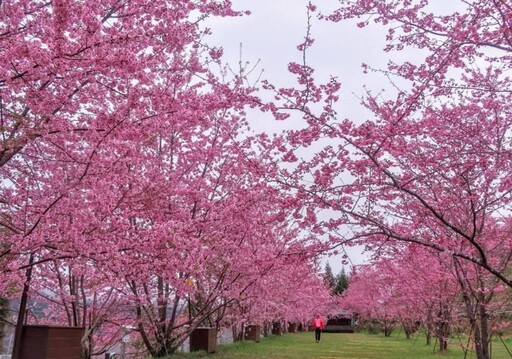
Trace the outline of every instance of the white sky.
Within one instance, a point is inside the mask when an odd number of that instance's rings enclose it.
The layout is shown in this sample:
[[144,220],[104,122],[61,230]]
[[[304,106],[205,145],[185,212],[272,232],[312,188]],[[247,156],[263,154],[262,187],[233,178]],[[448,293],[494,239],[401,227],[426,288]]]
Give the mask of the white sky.
[[[226,60],[234,65],[238,64],[240,44],[243,44],[243,58],[252,63],[260,62],[259,68],[264,70],[262,78],[271,79],[274,84],[286,86],[291,84],[294,79],[287,73],[287,64],[292,61],[301,62],[302,55],[295,47],[303,41],[306,31],[306,10],[307,0],[232,0],[235,10],[251,10],[252,15],[235,18],[226,18],[209,22],[214,33],[207,42],[223,46]],[[308,51],[308,64],[315,68],[318,80],[327,81],[330,75],[338,76],[343,86],[342,96],[338,110],[340,117],[352,117],[360,120],[364,117],[356,95],[363,94],[363,83],[377,91],[386,86],[384,77],[379,77],[382,84],[368,82],[379,75],[363,75],[361,66],[363,62],[382,69],[387,63],[381,51],[384,46],[384,31],[377,26],[361,29],[356,27],[355,22],[333,23],[313,19],[312,36],[315,40],[315,46]],[[337,0],[322,0],[322,6],[318,8],[324,12],[335,9]]]
[[[250,10],[252,14],[245,17],[220,19],[208,22],[208,26],[212,28],[213,34],[207,41],[211,45],[222,46],[224,50],[224,59],[236,69],[240,56],[240,44],[242,44],[243,60],[253,63],[260,61],[255,77],[263,70],[262,79],[268,79],[277,86],[289,86],[294,83],[294,78],[287,72],[287,64],[293,61],[301,63],[302,55],[295,47],[303,41],[307,28],[307,14],[306,10],[307,0],[232,0],[235,10]],[[363,29],[357,28],[354,22],[330,23],[313,19],[311,35],[315,40],[315,44],[308,52],[308,64],[315,69],[317,79],[324,83],[332,75],[337,76],[343,85],[340,101],[336,110],[341,118],[349,118],[358,122],[366,119],[367,113],[361,106],[357,97],[364,93],[363,85],[377,91],[389,85],[384,77],[377,74],[364,75],[361,66],[363,62],[375,68],[384,68],[387,60],[382,55],[385,33],[382,28],[375,26]],[[251,126],[257,131],[278,132],[282,129],[293,125],[293,121],[276,122],[259,113],[248,113],[258,118],[250,118]],[[361,253],[361,248],[346,248],[352,264],[360,264],[366,259]],[[335,8],[338,2],[334,0],[322,0],[322,5],[318,10],[326,12]],[[342,268],[340,255],[328,259],[336,275]]]

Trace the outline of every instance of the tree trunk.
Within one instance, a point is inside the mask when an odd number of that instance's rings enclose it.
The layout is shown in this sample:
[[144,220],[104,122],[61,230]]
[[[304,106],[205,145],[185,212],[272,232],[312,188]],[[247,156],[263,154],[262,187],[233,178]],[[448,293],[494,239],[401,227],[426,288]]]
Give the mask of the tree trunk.
[[411,339],[412,334],[414,334],[418,329],[418,324],[415,322],[413,322],[406,320],[401,322],[404,330],[405,336],[406,334],[406,339]]
[[233,324],[232,327],[233,342],[241,341],[244,337],[244,325],[242,324],[241,323],[240,328],[237,324]]
[[263,334],[265,337],[269,337],[270,335],[270,330],[271,332],[270,328],[271,324],[267,321],[266,320],[263,324]]
[[482,344],[482,355],[483,353],[482,359],[490,359],[490,347],[489,349],[490,341],[488,315],[487,310],[485,304],[479,303],[480,319],[481,330]]
[[478,308],[478,315],[477,322],[475,322],[474,334],[475,348],[477,359],[490,359],[490,355],[489,344],[490,344],[488,322],[488,316],[486,308],[484,303],[480,302],[477,304]]
[[450,319],[449,310],[448,306],[444,303],[440,303],[440,308],[437,325],[436,332],[439,342],[439,352],[446,352],[448,348],[448,339],[450,332]]
[[440,335],[438,336],[439,346],[439,352],[442,353],[446,352],[448,348],[448,341],[447,337],[443,336],[444,335]]
[[446,352],[448,348],[448,344],[449,328],[448,322],[445,320],[441,320],[438,325],[437,331],[437,335],[439,342],[439,352]]
[[383,324],[383,328],[384,336],[387,337],[391,336],[392,331],[393,329],[393,325],[388,322],[389,321],[384,321]]
[[429,308],[425,325],[426,337],[426,345],[431,345],[432,339],[432,333],[434,333],[434,326],[435,328],[433,317],[433,311],[432,307],[429,307]]
[[19,309],[17,322],[15,332],[13,348],[12,359],[19,359],[21,355],[23,326],[25,324],[26,314],[26,309],[29,295],[30,283],[32,278],[32,274],[34,259],[34,254],[31,252],[29,260],[29,266],[26,272],[26,280],[24,284],[21,296]]
[[0,297],[0,351],[2,350],[4,345],[5,333],[6,325],[8,321],[9,305],[9,300],[8,300],[4,298]]

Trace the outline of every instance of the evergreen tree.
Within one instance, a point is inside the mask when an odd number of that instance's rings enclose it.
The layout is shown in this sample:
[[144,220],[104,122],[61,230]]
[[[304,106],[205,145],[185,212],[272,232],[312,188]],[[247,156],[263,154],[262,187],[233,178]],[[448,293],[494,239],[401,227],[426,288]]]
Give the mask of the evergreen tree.
[[329,288],[333,294],[336,286],[336,283],[335,278],[330,265],[328,261],[325,267],[324,280],[325,285]]
[[331,290],[331,295],[338,295],[342,293],[347,289],[349,284],[348,281],[348,276],[344,268],[342,268],[341,272],[335,276],[333,273],[332,268],[328,262],[325,267],[324,280],[325,285]]
[[348,287],[349,283],[349,279],[344,268],[342,268],[341,272],[336,276],[334,280],[335,284],[333,291],[336,295],[343,293]]

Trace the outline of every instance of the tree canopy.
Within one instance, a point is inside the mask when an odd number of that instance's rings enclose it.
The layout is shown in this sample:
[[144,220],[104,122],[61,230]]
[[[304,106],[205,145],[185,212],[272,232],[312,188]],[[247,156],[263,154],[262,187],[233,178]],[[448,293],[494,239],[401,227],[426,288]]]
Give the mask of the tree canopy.
[[[220,327],[307,320],[313,313],[343,308],[358,312],[362,322],[380,325],[386,334],[399,324],[410,334],[421,325],[447,349],[450,327],[464,328],[473,339],[477,359],[490,359],[490,338],[502,328],[504,312],[509,311],[512,286],[511,265],[511,100],[512,6],[501,0],[456,1],[449,8],[437,0],[340,1],[334,11],[312,3],[306,7],[305,37],[297,47],[297,61],[290,60],[288,70],[295,80],[283,85],[270,78],[253,84],[241,61],[238,72],[225,64],[221,44],[211,45],[205,19],[251,16],[224,0],[179,0],[145,1],[12,0],[0,2],[0,298],[22,298],[18,326],[36,319],[24,316],[29,303],[43,303],[46,323],[84,327],[82,358],[104,354],[119,338],[122,328],[134,328],[140,355],[165,356],[177,350],[194,328],[204,325]],[[386,68],[375,69],[363,64],[363,79],[379,75],[386,92],[367,91],[359,98],[365,114],[357,118],[342,118],[337,111],[343,79],[320,80],[307,56],[315,49],[313,24],[319,21],[352,23],[356,29],[377,26],[387,31],[382,56],[389,60]],[[350,245],[363,245],[371,256],[366,264],[351,270],[349,283],[345,270],[335,276],[327,263],[323,278],[319,256],[330,250],[341,252]],[[250,132],[249,117],[271,114],[279,121],[295,121],[291,128],[275,135]]]

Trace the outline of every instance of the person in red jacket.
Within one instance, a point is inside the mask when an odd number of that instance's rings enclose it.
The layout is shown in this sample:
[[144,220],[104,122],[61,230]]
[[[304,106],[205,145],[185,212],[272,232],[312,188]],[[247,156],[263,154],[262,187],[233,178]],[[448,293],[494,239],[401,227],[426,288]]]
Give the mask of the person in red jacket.
[[321,333],[324,328],[325,328],[325,324],[323,320],[321,319],[319,314],[316,314],[315,318],[312,321],[312,327],[314,328],[315,332],[315,337],[316,343],[319,343],[320,341]]

